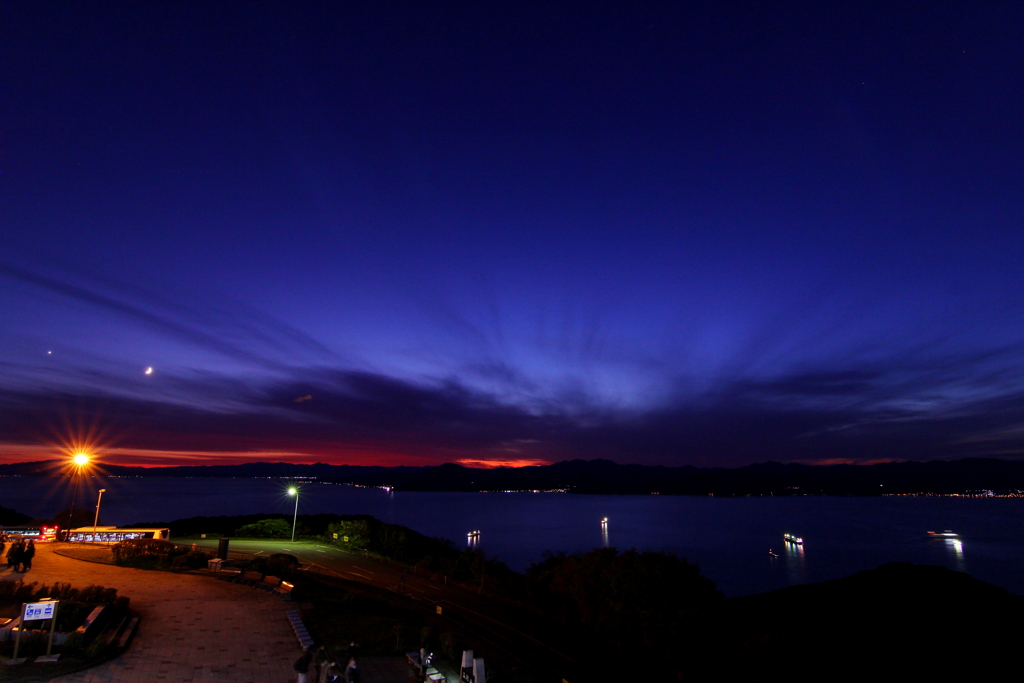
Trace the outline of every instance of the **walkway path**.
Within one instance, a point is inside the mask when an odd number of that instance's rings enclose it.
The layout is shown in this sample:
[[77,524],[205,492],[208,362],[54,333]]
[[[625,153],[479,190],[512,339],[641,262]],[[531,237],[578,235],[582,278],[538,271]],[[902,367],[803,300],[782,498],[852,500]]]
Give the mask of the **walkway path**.
[[[549,644],[554,639],[549,628],[558,629],[552,625],[546,625],[529,615],[524,616],[501,602],[467,587],[422,576],[397,563],[393,566],[388,563],[343,550],[339,547],[312,541],[291,542],[271,539],[232,539],[229,546],[232,551],[253,554],[289,553],[312,565],[314,575],[320,567],[329,570],[342,578],[407,595],[431,611],[440,606],[445,617],[461,631],[473,633],[477,648],[490,650],[550,680],[585,680],[595,677],[588,662],[578,663]],[[218,541],[211,539],[189,539],[207,550],[215,549]]]
[[[38,544],[32,570],[24,575],[24,580],[50,584],[57,580],[78,587],[94,584],[117,588],[119,595],[131,597],[131,608],[142,616],[140,628],[127,652],[96,667],[56,679],[64,683],[196,683],[219,682],[285,683],[296,680],[291,664],[302,652],[285,616],[286,604],[277,596],[248,587],[203,576],[131,569],[79,561],[54,554],[51,544]],[[23,576],[3,570],[0,580],[18,580]]]

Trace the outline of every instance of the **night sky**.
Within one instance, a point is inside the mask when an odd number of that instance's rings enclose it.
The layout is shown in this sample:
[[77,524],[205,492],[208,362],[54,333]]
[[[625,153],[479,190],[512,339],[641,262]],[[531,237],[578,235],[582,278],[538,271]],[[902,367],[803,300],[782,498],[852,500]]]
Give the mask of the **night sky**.
[[830,3],[701,2],[697,3],[58,3],[7,2],[0,13],[0,462],[48,459],[89,440],[109,463],[163,465],[270,460],[388,465],[537,463],[579,458],[666,465],[735,466],[770,460],[818,463],[992,456],[1017,458],[1024,450],[1024,4],[1018,2]]

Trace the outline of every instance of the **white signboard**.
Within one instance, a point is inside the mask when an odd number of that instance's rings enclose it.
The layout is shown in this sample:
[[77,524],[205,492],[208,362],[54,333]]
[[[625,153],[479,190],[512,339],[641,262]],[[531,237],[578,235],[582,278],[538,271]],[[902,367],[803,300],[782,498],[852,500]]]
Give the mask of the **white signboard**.
[[29,603],[25,604],[24,613],[24,620],[41,620],[53,618],[57,601],[47,601],[49,602]]

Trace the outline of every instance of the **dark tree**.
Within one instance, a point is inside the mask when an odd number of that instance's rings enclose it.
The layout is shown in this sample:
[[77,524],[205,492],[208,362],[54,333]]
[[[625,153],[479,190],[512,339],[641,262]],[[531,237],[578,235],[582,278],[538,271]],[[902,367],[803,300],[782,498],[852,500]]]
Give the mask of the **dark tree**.
[[552,556],[527,570],[532,605],[567,626],[581,624],[597,638],[618,648],[637,648],[652,652],[678,649],[681,643],[691,642],[722,601],[722,596],[713,582],[700,574],[698,566],[669,553],[631,550],[621,552],[612,548],[565,556]]

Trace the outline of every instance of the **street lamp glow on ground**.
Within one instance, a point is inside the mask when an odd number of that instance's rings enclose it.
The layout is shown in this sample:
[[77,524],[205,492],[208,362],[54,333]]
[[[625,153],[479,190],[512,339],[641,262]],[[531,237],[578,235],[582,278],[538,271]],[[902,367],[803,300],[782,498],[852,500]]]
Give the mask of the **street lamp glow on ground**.
[[291,541],[293,544],[295,540],[295,535],[297,519],[297,512],[299,499],[298,490],[296,487],[291,487],[287,490],[289,495],[295,496],[295,507],[293,519],[293,525]]

